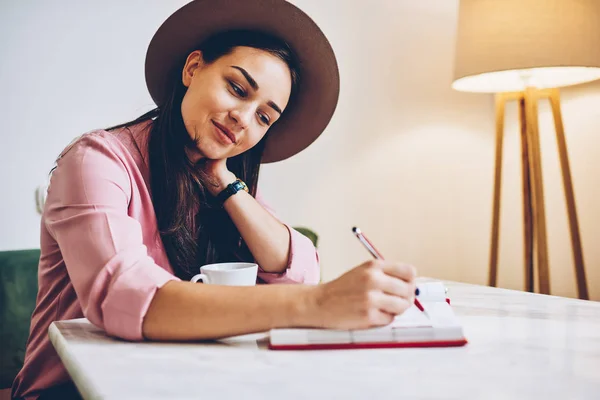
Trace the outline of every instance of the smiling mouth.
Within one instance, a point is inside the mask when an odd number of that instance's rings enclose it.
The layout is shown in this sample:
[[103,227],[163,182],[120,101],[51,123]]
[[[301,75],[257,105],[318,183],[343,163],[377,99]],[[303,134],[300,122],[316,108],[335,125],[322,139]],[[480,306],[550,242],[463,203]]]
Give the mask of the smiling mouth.
[[236,141],[235,135],[234,135],[227,129],[221,125],[214,121],[211,121],[216,128],[221,133],[227,138],[228,138],[231,143],[235,145]]

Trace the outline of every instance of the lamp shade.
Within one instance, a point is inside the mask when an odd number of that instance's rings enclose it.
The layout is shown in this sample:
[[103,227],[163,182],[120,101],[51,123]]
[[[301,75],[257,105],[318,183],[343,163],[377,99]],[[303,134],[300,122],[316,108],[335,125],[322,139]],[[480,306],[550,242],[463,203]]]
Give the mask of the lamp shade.
[[600,0],[460,0],[457,32],[453,89],[464,91],[497,93],[523,90],[528,86],[543,88],[568,86],[594,80],[600,78]]

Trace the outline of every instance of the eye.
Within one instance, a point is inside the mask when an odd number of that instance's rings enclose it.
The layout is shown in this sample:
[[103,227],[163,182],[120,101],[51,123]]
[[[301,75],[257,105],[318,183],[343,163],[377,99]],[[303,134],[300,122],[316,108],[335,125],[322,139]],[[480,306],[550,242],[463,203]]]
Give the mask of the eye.
[[270,120],[268,116],[264,114],[260,113],[258,113],[259,120],[264,124],[268,126],[270,125]]
[[243,98],[247,96],[247,94],[241,86],[231,81],[229,81],[229,84],[231,88],[237,96],[239,96]]

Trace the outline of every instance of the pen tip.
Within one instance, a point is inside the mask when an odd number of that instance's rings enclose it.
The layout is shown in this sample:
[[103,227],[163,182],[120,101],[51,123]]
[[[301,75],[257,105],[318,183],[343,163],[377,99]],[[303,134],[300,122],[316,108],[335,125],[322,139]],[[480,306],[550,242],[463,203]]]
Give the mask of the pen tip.
[[353,227],[352,229],[353,233],[360,233],[360,229],[356,227]]

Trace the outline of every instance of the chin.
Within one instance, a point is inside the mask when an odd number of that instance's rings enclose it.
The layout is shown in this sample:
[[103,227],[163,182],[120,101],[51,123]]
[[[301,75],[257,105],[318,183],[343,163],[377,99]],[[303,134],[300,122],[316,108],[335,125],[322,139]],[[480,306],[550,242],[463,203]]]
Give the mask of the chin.
[[201,146],[201,145],[196,148],[197,154],[204,158],[215,160],[220,159],[227,157],[227,153],[222,150],[218,145],[209,144],[208,146]]

